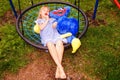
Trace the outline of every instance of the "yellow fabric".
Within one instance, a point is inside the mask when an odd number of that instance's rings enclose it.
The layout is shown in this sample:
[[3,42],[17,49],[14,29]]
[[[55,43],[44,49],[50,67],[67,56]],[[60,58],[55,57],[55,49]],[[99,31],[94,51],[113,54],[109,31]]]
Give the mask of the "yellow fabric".
[[75,53],[81,45],[81,41],[77,38],[75,38],[73,39],[71,44],[73,49],[72,52],[73,53]]
[[40,27],[37,23],[34,27],[34,32],[38,33],[39,35],[40,31]]
[[72,35],[71,33],[65,33],[67,34],[63,34],[59,37],[64,38],[68,37]]

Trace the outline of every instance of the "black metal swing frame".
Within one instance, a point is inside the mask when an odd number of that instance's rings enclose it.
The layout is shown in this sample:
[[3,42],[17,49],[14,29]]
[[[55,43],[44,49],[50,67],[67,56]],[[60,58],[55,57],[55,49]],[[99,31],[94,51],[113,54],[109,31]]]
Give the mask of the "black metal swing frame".
[[[26,9],[22,12],[21,13],[18,17],[16,23],[16,29],[21,38],[27,42],[29,44],[37,48],[42,49],[46,49],[48,48],[40,44],[36,44],[33,42],[32,42],[25,37],[24,34],[20,29],[23,24],[22,23],[22,17],[25,13],[33,8],[34,8],[41,5],[50,4],[54,4],[52,3],[57,4],[63,4],[73,7],[71,8],[76,8],[74,9],[78,10],[78,12],[82,14],[83,17],[85,22],[83,32],[82,30],[82,34],[81,32],[77,37],[80,39],[86,32],[88,28],[88,20],[84,12],[79,8],[75,5],[65,2],[55,1],[50,1],[46,2],[41,2],[37,4],[34,4]],[[66,48],[70,46],[70,44],[64,44],[65,49]]]

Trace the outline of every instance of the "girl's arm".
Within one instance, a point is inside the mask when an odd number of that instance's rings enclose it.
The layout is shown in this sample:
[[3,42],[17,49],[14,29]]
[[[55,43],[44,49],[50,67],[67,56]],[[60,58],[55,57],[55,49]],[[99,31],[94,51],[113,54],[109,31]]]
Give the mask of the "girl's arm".
[[58,27],[57,26],[57,22],[54,22],[52,26],[54,28]]
[[43,30],[46,25],[47,25],[48,21],[47,19],[44,23],[39,24],[40,28],[40,30]]

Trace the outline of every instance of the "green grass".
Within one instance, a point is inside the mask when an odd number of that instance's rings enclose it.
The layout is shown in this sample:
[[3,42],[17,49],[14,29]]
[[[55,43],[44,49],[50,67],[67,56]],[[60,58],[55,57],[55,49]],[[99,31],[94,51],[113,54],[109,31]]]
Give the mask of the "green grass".
[[[98,80],[96,79],[103,80],[119,80],[120,78],[119,76],[120,72],[120,12],[117,7],[110,2],[110,0],[100,0],[96,18],[96,20],[104,20],[106,24],[101,24],[97,26],[93,25],[89,25],[89,27],[87,32],[85,36],[81,39],[82,45],[78,51],[75,55],[70,55],[70,50],[69,50],[65,52],[69,54],[65,54],[64,63],[65,64],[66,64],[65,68],[68,69],[69,67],[79,73],[83,73],[92,80]],[[13,24],[6,23],[4,26],[0,26],[0,40],[1,38],[0,45],[0,76],[1,78],[6,71],[15,72],[28,63],[29,61],[26,55],[35,50],[34,49],[32,46],[32,48],[23,41],[18,35]],[[88,11],[93,12],[93,9],[95,0],[91,1],[92,0],[87,0],[85,1],[81,0],[81,8],[86,12]],[[0,2],[0,16],[3,16],[6,11],[11,9],[10,8],[9,3],[5,0],[1,0],[4,2]],[[23,9],[31,5],[31,3],[23,0],[21,3]],[[18,5],[17,0],[13,0],[14,3],[16,3],[15,5],[17,8],[18,10]],[[33,3],[36,3],[43,0],[37,0]],[[70,63],[68,65],[67,61],[68,59]],[[66,0],[69,1],[73,2],[73,0]]]
[[[89,28],[89,29],[86,35],[82,40],[82,43],[84,43],[80,50],[82,54],[81,54],[86,61],[88,61],[88,63],[85,63],[86,68],[84,69],[89,73],[91,74],[89,75],[95,75],[99,77],[100,79],[105,80],[117,80],[119,79],[118,75],[120,74],[119,70],[120,70],[119,66],[120,66],[119,62],[120,60],[119,58],[120,54],[119,55],[120,49],[120,39],[119,35],[115,35],[120,33],[119,29],[112,29],[115,27],[105,26],[107,27],[101,26],[103,27],[95,28]],[[89,35],[89,37],[86,36]]]
[[18,35],[15,29],[15,26],[9,24],[5,24],[5,25],[0,27],[0,40],[1,38],[0,45],[0,78],[2,77],[3,73],[7,71],[10,72],[8,71],[12,72],[16,72],[20,67],[22,67],[29,62],[27,58],[25,58],[27,54],[29,54],[33,49],[28,45],[26,45],[26,44]]
[[[5,0],[1,0],[0,3],[0,16],[3,16],[4,15],[6,11],[10,9],[9,2]],[[1,18],[0,20],[1,22]],[[5,3],[5,1],[6,1],[6,2]],[[7,5],[9,6],[6,6]]]

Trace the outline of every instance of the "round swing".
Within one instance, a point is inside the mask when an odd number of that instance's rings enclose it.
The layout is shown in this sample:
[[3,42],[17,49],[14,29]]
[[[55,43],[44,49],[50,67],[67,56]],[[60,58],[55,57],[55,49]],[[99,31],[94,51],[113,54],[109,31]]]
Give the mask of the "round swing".
[[[70,13],[68,17],[73,17],[77,19],[78,19],[79,30],[77,35],[75,36],[80,39],[86,32],[88,27],[88,20],[85,14],[81,9],[74,5],[69,3],[56,1],[51,1],[49,2],[43,2],[36,4],[33,5],[29,7],[22,12],[21,13],[18,17],[17,19],[16,26],[17,31],[21,38],[31,45],[37,48],[42,49],[47,49],[47,47],[43,46],[41,42],[41,39],[39,34],[35,33],[34,28],[35,22],[33,22],[37,19],[38,13],[38,12],[41,6],[46,5],[51,8],[50,9],[50,10],[54,10],[59,8],[62,7],[68,6],[72,8],[71,9]],[[64,46],[65,48],[71,45],[69,44],[64,44]]]

